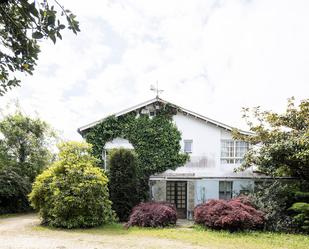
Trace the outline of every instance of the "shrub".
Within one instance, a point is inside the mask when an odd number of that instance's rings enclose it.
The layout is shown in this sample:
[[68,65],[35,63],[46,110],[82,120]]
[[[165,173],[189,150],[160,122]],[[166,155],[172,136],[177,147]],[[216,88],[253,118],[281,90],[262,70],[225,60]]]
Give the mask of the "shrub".
[[297,213],[294,217],[295,221],[299,224],[300,228],[305,232],[309,233],[309,203],[301,202],[296,202],[298,203],[294,203],[290,209],[291,210]]
[[211,200],[206,203],[197,205],[194,210],[194,217],[195,223],[200,224],[213,229],[223,229],[233,231],[248,229],[255,229],[259,228],[263,225],[264,219],[264,214],[257,210],[244,199],[237,198],[228,201],[224,200]]
[[23,177],[17,173],[17,170],[12,167],[0,167],[0,214],[9,213],[22,212],[30,210],[29,203],[26,195],[30,192],[31,188],[31,183],[27,177]]
[[299,201],[308,202],[309,202],[309,192],[305,192],[297,191],[295,193],[295,199]]
[[125,225],[127,228],[132,226],[149,227],[165,227],[171,225],[175,225],[177,218],[177,213],[175,207],[171,204],[163,202],[149,202],[145,203],[141,203],[133,208],[132,212],[129,218],[129,220]]
[[136,170],[135,172],[136,160],[135,155],[130,150],[122,149],[117,149],[112,152],[110,158],[109,162],[110,166],[109,178],[110,182],[109,181],[110,198],[113,204],[112,205],[113,209],[116,213],[120,221],[127,221],[128,218],[132,209],[138,202],[136,187]]
[[255,188],[255,192],[250,194],[249,197],[253,205],[259,210],[265,213],[265,218],[264,229],[271,231],[278,231],[291,232],[295,230],[295,225],[288,209],[294,201],[294,192],[297,187],[293,184],[289,184],[278,181],[274,181],[272,182],[265,182],[261,184],[256,184]]
[[88,143],[69,142],[63,143],[59,146],[59,159],[49,168],[37,177],[32,190],[29,196],[32,206],[39,211],[43,223],[51,226],[68,228],[87,227],[91,227],[103,224],[113,220],[113,214],[107,186],[108,180],[102,169],[95,167],[96,159],[90,155],[91,151],[91,147]]

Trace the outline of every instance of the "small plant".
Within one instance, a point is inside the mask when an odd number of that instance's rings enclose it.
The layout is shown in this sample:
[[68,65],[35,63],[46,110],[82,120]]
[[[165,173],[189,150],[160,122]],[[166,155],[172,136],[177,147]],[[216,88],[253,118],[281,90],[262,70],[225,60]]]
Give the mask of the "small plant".
[[195,223],[217,230],[222,229],[232,231],[244,230],[249,229],[257,229],[262,227],[264,222],[264,214],[260,211],[256,210],[253,206],[249,204],[248,200],[243,197],[241,198],[236,198],[228,201],[224,200],[211,200],[206,203],[197,205],[194,210],[194,217]]
[[32,190],[29,196],[31,204],[34,208],[38,210],[44,224],[56,227],[72,228],[85,227],[91,227],[96,226],[113,221],[113,213],[111,207],[111,203],[107,186],[108,180],[102,169],[95,167],[96,163],[96,159],[91,154],[91,145],[86,143],[70,142],[59,145],[59,160],[37,177]]
[[164,227],[176,224],[177,218],[177,213],[175,207],[171,204],[163,202],[148,202],[146,203],[141,203],[134,207],[128,221],[125,226],[128,228],[132,226],[149,227]]

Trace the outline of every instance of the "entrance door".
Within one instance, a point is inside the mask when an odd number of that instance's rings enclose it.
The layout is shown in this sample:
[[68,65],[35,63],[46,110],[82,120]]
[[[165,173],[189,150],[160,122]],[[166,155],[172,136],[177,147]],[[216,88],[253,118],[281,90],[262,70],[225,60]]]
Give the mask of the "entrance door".
[[187,182],[185,181],[167,181],[166,190],[166,199],[168,203],[174,204],[177,210],[177,214],[178,218],[186,218],[187,208]]

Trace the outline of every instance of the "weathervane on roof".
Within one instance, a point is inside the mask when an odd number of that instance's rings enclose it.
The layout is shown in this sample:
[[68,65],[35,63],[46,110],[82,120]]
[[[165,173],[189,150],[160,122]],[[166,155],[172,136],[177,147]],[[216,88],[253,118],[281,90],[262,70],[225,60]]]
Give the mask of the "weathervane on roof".
[[165,90],[159,89],[158,84],[158,80],[156,83],[156,87],[153,85],[150,86],[150,90],[155,92],[156,94],[156,98],[159,98],[159,94],[160,94]]

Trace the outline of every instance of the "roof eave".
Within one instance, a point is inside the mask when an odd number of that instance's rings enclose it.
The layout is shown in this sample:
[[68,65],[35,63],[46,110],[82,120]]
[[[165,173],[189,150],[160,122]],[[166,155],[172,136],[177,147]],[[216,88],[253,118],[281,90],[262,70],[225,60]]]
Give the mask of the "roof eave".
[[[231,131],[236,128],[233,127],[214,120],[194,112],[171,103],[162,99],[158,97],[152,99],[139,104],[126,109],[116,113],[109,115],[104,118],[91,123],[81,127],[77,129],[78,133],[82,135],[84,131],[100,123],[106,119],[108,117],[113,115],[117,117],[124,115],[130,112],[158,101],[163,103],[165,104],[169,104],[174,107],[183,112],[193,116],[202,120],[208,123],[211,123],[217,126],[225,129]],[[254,133],[252,132],[240,130],[238,129],[241,134],[246,135],[253,135]]]

